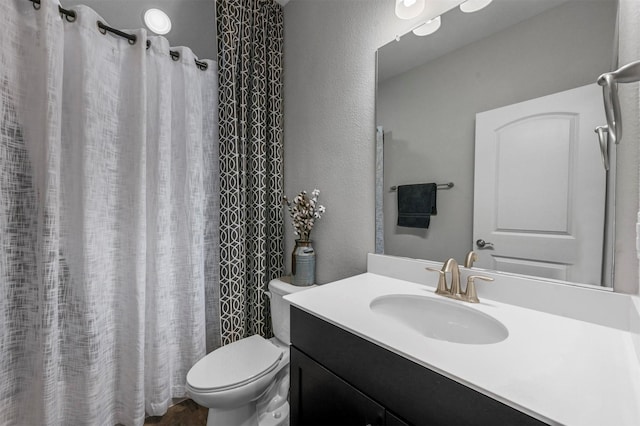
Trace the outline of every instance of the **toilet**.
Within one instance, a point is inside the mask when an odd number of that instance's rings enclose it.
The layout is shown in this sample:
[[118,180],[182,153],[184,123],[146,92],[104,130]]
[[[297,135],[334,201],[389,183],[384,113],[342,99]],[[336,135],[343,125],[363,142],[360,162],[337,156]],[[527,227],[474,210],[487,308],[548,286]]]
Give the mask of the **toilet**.
[[273,330],[275,337],[268,340],[258,335],[248,337],[216,349],[197,362],[187,374],[187,393],[199,405],[209,408],[207,426],[285,426],[289,424],[289,405],[287,401],[289,386],[289,358],[290,330],[289,303],[282,298],[287,295],[310,288],[315,286],[300,287],[292,285],[288,276],[269,282],[269,292]]

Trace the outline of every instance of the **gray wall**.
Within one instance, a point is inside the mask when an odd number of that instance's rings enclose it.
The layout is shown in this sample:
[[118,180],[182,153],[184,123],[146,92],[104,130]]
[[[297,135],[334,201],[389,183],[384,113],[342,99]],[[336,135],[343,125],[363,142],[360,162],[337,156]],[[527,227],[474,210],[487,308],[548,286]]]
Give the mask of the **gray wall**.
[[[381,83],[378,88],[378,124],[392,132],[385,137],[384,182],[385,253],[395,255],[443,261],[450,257],[462,260],[472,247],[475,113],[594,83],[595,79],[611,67],[616,15],[615,2],[574,1],[548,11]],[[432,217],[430,229],[425,230],[397,227],[396,194],[388,191],[389,186],[429,181],[455,182],[454,189],[438,192],[438,215]]]
[[[393,1],[386,0],[292,0],[285,8],[284,108],[285,112],[285,193],[291,197],[301,190],[321,189],[320,202],[328,208],[325,216],[318,222],[311,235],[317,254],[317,283],[325,283],[366,271],[366,254],[374,251],[374,210],[375,68],[375,50],[411,27],[412,23],[395,18]],[[293,247],[294,237],[290,220],[286,216],[285,239],[286,260]],[[433,17],[451,7],[456,1],[427,2]]]
[[[395,18],[391,0],[294,0],[285,7],[285,190],[290,196],[301,189],[320,188],[323,203],[327,208],[327,214],[318,224],[312,235],[318,254],[317,282],[323,283],[366,271],[366,253],[374,251],[375,85],[375,50],[411,25]],[[631,164],[619,168],[617,223],[616,258],[616,291],[638,293],[638,264],[635,258],[635,225],[638,208],[637,145],[630,143],[624,148],[633,151],[623,156]],[[286,228],[286,252],[292,251],[294,237],[289,224]],[[452,6],[439,1],[428,5],[441,8],[434,16]],[[632,133],[632,126],[626,126],[628,140],[639,137]]]
[[[637,215],[639,204],[639,180],[640,114],[640,108],[639,83],[619,85],[622,114],[622,120],[624,132],[622,140],[618,146],[616,201],[616,215],[615,286],[616,291],[640,294],[638,283],[638,254],[636,250],[636,224],[640,221]],[[620,54],[619,61],[621,65],[634,61],[640,60],[640,3],[636,0],[621,0],[620,20]]]
[[188,46],[199,59],[216,59],[215,0],[65,0],[61,0],[62,7],[68,7],[80,4],[87,5],[96,11],[110,26],[120,29],[130,29],[145,28],[143,20],[144,12],[150,8],[158,8],[166,12],[172,21],[172,29],[166,36],[171,46]]

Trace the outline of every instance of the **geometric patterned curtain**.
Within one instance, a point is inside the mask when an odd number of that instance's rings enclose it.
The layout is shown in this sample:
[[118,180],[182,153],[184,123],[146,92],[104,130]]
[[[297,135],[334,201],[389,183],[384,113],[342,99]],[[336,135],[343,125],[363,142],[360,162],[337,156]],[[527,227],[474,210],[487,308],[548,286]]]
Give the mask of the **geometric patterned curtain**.
[[272,0],[217,0],[217,31],[219,78],[219,142],[221,199],[220,204],[220,308],[222,345],[227,344],[253,334],[268,337],[272,335],[269,311],[269,300],[265,294],[270,280],[283,275],[283,226],[281,197],[283,193],[283,156],[282,135],[283,123],[282,102],[283,13],[281,7]]

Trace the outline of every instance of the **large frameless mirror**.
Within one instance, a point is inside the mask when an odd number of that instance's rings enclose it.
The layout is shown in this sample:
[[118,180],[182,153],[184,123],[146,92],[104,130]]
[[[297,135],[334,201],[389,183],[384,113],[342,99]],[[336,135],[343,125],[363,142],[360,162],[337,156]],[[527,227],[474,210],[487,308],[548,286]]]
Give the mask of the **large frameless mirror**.
[[[612,288],[614,218],[615,147],[606,147],[608,170],[594,128],[606,124],[601,90],[596,83],[598,76],[615,68],[617,0],[495,0],[487,7],[475,13],[464,13],[457,7],[440,16],[440,29],[427,36],[417,36],[411,31],[381,47],[377,52],[378,70],[376,113],[378,132],[378,253],[439,261],[452,257],[461,261],[471,249],[479,255],[475,267]],[[439,184],[427,228],[399,225],[399,186],[429,183]]]

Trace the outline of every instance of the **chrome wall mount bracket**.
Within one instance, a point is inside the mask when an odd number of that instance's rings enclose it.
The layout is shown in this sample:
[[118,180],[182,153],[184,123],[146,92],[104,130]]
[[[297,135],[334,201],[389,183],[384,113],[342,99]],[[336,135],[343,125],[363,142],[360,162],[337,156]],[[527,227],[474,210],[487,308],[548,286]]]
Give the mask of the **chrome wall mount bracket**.
[[624,66],[615,71],[603,74],[597,79],[597,84],[603,87],[603,97],[605,113],[607,125],[596,127],[594,131],[597,135],[600,149],[602,156],[604,168],[608,171],[610,167],[609,160],[609,143],[619,144],[623,136],[621,110],[618,92],[618,83],[631,83],[640,81],[640,61],[635,61]]
[[[603,87],[603,96],[607,126],[608,140],[616,144],[620,143],[622,136],[622,125],[620,105],[618,91],[618,83],[631,83],[640,81],[640,61],[635,61],[624,66],[615,71],[603,74],[597,79],[597,84]],[[596,130],[602,143],[602,136],[605,132]]]

